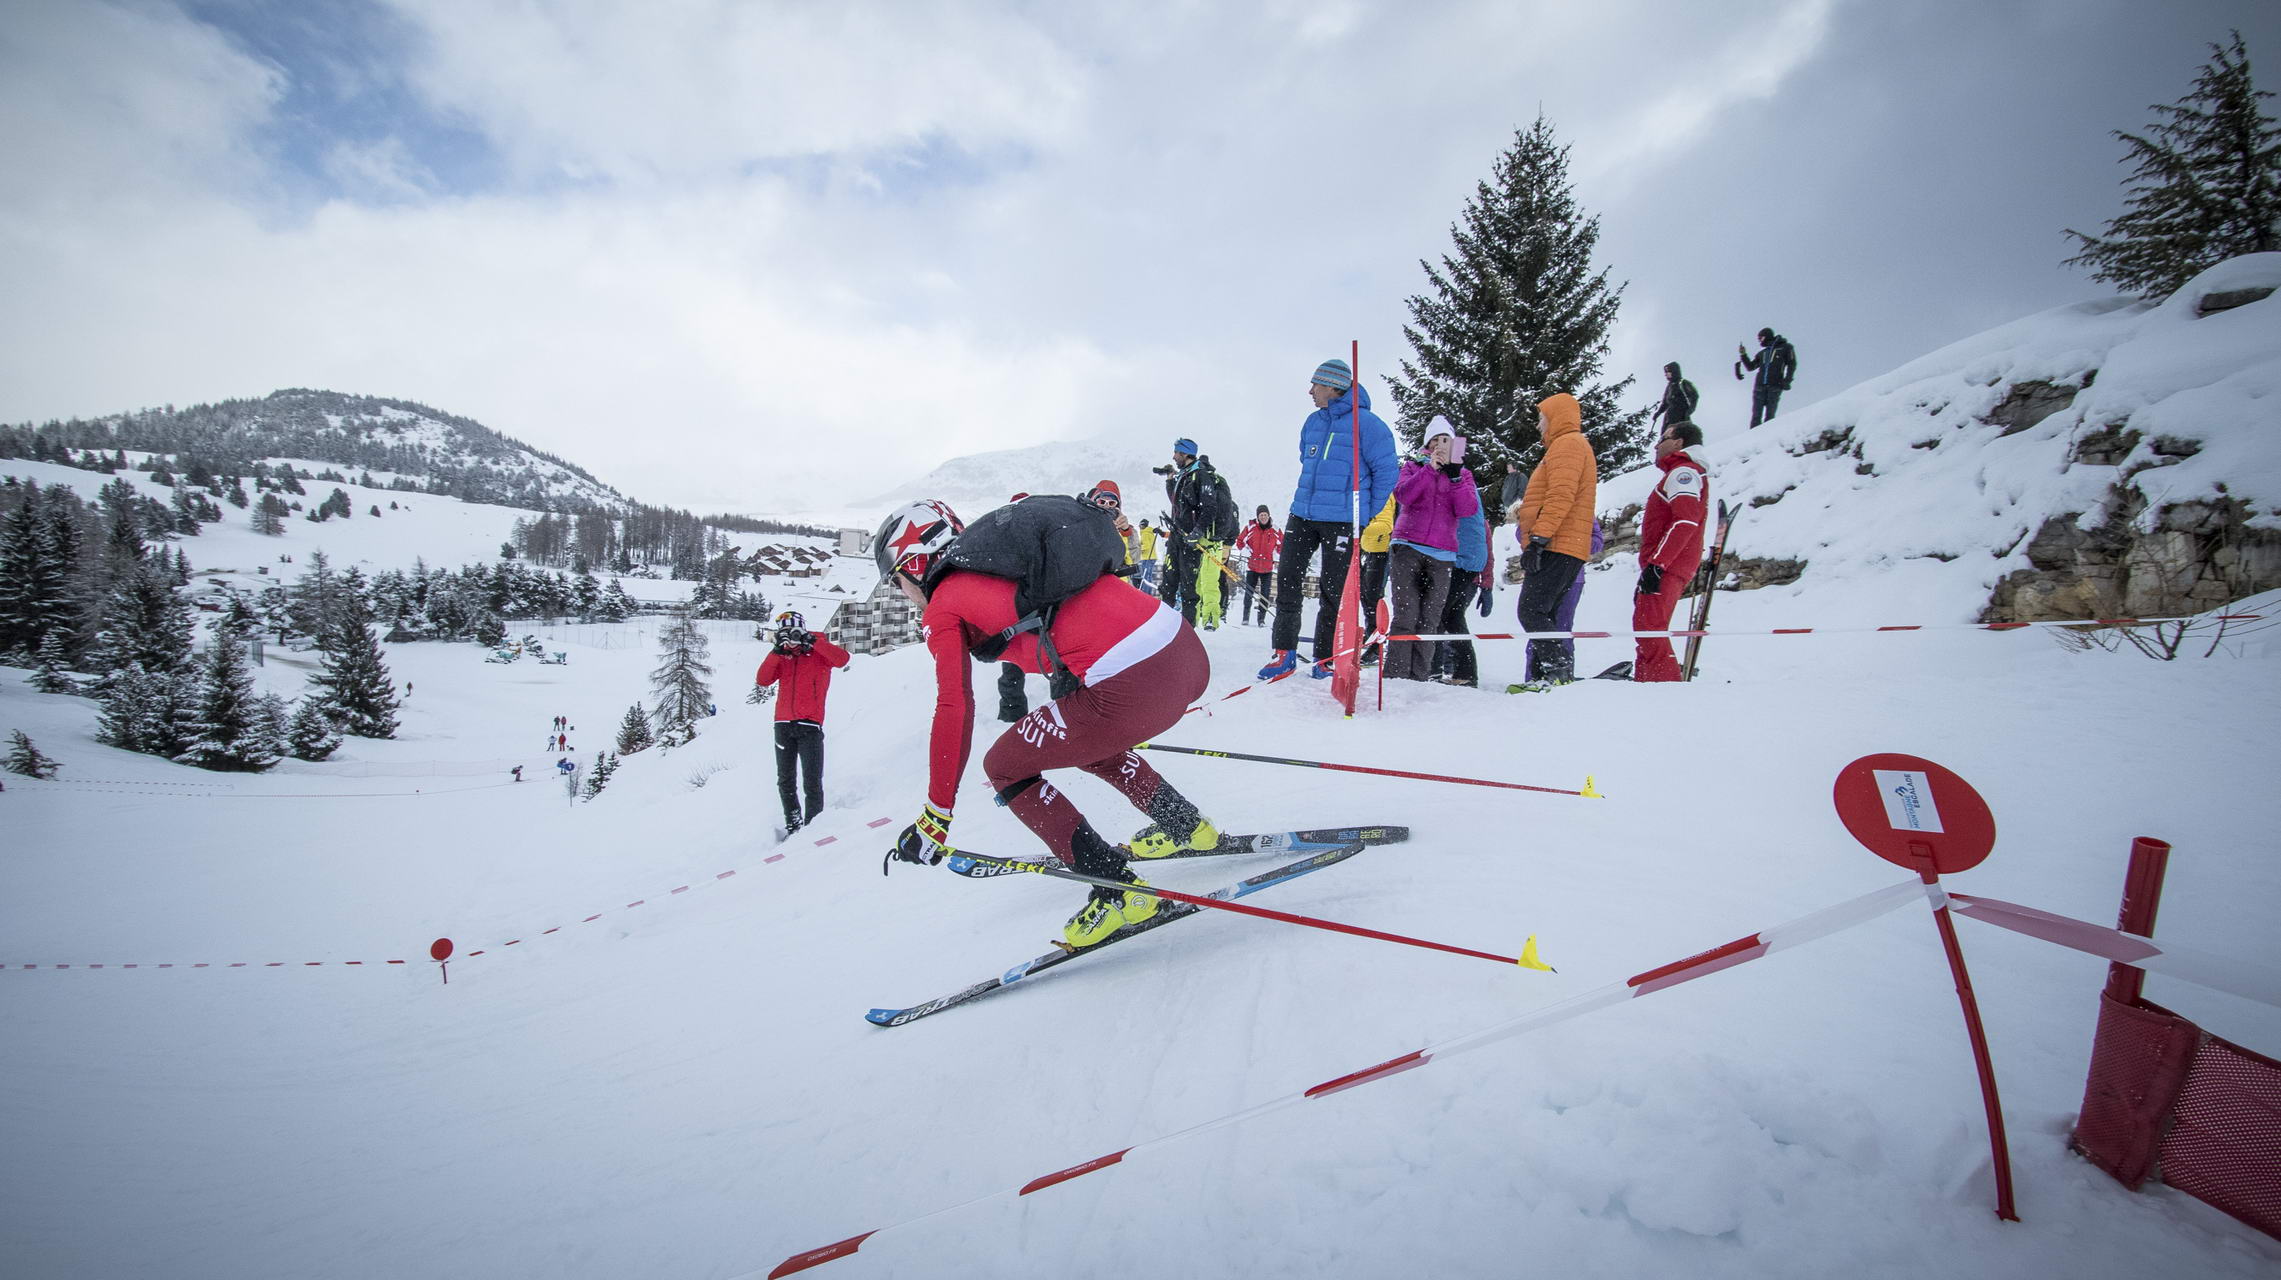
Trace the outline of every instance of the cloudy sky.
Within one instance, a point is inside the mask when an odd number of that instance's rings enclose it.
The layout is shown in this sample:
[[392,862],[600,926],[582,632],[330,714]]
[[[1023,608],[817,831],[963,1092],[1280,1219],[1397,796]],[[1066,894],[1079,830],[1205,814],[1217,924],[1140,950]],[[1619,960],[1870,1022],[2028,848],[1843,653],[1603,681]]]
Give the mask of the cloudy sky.
[[1611,363],[1650,396],[1662,361],[1681,359],[1704,390],[1707,427],[1740,429],[1748,399],[1728,374],[1734,343],[1771,324],[1799,344],[1801,397],[1829,393],[1987,325],[2103,292],[2064,267],[2063,226],[2095,230],[2120,209],[2118,129],[2184,93],[2210,42],[2242,28],[2263,82],[2281,89],[2281,5],[2265,0],[1781,0],[1444,3],[771,3],[751,0],[0,0],[0,421],[26,421],[314,387],[407,398],[466,415],[582,464],[634,496],[711,510],[838,506],[966,452],[1101,435],[1284,437],[1297,427],[1311,366],[1360,339],[1365,377],[1400,360],[1404,303],[1492,159],[1541,109],[1570,144],[1578,200],[1602,218],[1601,260],[1629,287]]

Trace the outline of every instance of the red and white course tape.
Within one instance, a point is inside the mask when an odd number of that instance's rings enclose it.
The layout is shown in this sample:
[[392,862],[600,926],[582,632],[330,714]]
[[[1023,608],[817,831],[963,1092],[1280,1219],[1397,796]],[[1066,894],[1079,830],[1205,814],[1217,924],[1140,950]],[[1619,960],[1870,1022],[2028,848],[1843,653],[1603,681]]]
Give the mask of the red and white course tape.
[[[415,961],[393,959],[382,961],[224,962],[40,963],[0,963],[0,970],[75,969],[178,969],[299,968],[334,966],[354,967],[411,964]],[[524,938],[513,938],[489,948],[480,948],[452,957],[456,962],[560,932],[566,926],[556,925]],[[709,883],[717,883],[739,874],[734,868],[714,874],[710,879],[677,886],[657,900],[662,901]],[[587,915],[574,923],[591,923],[613,913],[647,906],[651,900],[644,898]],[[883,816],[864,823],[867,828],[877,829],[894,821]],[[827,846],[839,842],[835,835],[812,840],[811,847]],[[782,861],[789,855],[779,852],[761,859],[761,866]]]
[[2208,622],[2228,623],[2261,620],[2264,614],[2175,617],[2057,620],[1979,624],[1904,624],[1851,627],[1797,627],[1744,630],[1675,630],[1547,631],[1512,633],[1477,633],[1396,634],[1383,637],[1388,641],[1542,640],[1628,638],[1674,638],[1941,631],[1948,630],[2009,631],[2042,627],[2105,627]]

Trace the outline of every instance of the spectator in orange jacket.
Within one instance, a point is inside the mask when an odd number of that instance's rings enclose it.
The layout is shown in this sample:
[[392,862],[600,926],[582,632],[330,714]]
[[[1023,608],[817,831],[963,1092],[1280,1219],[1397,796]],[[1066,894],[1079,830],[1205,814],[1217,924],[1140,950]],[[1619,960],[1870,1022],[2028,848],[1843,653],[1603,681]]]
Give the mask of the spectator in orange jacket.
[[[1524,631],[1555,631],[1557,609],[1591,553],[1591,537],[1596,505],[1596,458],[1582,431],[1580,404],[1573,395],[1561,391],[1539,402],[1539,427],[1544,443],[1544,455],[1510,514],[1522,550],[1524,580],[1517,612]],[[1573,659],[1555,640],[1530,641],[1530,662],[1548,684],[1574,680]]]
[[[780,689],[775,716],[775,743],[779,793],[786,818],[786,836],[813,820],[823,806],[822,783],[825,708],[832,671],[848,664],[849,654],[829,639],[807,632],[803,615],[790,609],[778,614],[772,634],[772,648],[756,672],[756,684]],[[800,803],[804,789],[805,808]]]

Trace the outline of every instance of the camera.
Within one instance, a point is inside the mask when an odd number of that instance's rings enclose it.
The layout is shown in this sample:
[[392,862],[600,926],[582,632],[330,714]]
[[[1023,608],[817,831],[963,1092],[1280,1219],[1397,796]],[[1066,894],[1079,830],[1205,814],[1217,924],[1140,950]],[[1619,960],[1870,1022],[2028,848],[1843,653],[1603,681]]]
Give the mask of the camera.
[[1174,474],[1175,468],[1168,464],[1151,468],[1151,473],[1162,476],[1170,476]]

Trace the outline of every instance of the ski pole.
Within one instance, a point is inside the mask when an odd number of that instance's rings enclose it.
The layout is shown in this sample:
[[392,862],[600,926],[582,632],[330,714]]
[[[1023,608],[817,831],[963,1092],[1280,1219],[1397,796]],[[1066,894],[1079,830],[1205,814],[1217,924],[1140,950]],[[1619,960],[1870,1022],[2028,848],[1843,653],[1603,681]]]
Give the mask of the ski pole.
[[1520,956],[1505,956],[1450,944],[1287,912],[1084,874],[1055,863],[1042,863],[961,852],[956,855],[978,864],[1047,876],[1124,892],[1133,892],[1203,908],[1216,909],[1382,941],[1493,961],[1502,964],[1549,972],[1558,972],[1538,957],[1535,935],[1526,937]]
[[1177,746],[1144,742],[1135,745],[1134,750],[1150,750],[1254,762],[1438,782],[1593,798],[1606,798],[1597,792],[1589,775],[1582,790],[1554,788],[1527,784],[1374,767]]

